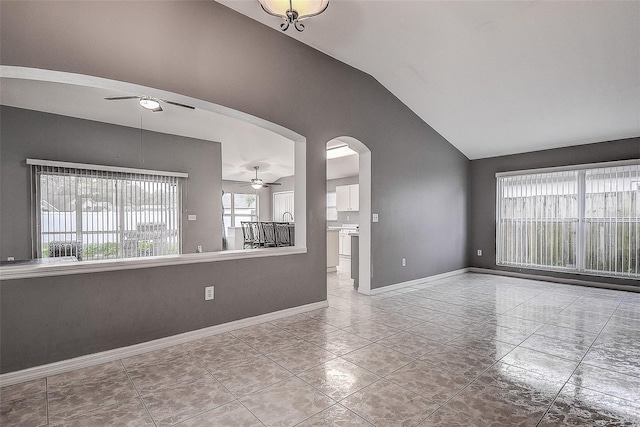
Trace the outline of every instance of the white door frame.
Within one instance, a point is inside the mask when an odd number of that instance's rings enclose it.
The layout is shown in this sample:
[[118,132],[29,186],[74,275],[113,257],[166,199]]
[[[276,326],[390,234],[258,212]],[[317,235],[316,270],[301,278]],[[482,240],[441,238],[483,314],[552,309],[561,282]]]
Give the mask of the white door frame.
[[359,258],[359,283],[358,292],[367,295],[371,295],[371,221],[372,217],[371,212],[372,208],[371,203],[371,151],[361,142],[354,138],[346,136],[335,138],[349,145],[349,147],[359,154],[359,250],[358,254]]

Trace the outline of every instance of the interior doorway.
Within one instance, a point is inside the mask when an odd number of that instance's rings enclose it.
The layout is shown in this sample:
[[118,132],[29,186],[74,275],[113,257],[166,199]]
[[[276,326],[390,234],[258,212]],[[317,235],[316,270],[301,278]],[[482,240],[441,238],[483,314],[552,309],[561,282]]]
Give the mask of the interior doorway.
[[327,141],[327,254],[328,286],[338,280],[343,288],[346,283],[357,284],[358,293],[369,295],[371,291],[371,152],[361,141],[351,137],[343,136]]

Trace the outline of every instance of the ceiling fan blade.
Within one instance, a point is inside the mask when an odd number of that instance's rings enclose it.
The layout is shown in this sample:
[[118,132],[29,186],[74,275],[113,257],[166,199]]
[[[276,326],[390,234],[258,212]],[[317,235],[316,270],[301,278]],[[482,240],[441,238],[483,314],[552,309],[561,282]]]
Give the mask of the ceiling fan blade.
[[121,97],[108,97],[103,99],[108,100],[118,100],[135,99],[139,99],[143,97],[139,96],[123,96]]
[[161,101],[166,103],[169,104],[178,106],[190,109],[195,109],[195,107],[188,105],[175,102],[162,99],[160,99]]
[[267,183],[267,185],[272,186],[283,185],[280,183]]

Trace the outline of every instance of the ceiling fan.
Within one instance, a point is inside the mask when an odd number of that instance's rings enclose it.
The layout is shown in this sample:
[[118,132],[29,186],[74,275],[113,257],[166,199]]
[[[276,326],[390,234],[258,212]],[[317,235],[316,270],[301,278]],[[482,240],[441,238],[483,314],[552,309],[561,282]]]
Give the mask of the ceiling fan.
[[156,98],[145,96],[124,96],[120,97],[108,97],[103,99],[108,100],[119,100],[138,99],[140,106],[153,112],[159,112],[163,111],[160,102],[177,106],[190,109],[195,109],[195,107],[188,105],[179,103],[172,101]]
[[255,169],[256,177],[251,179],[250,183],[244,184],[245,186],[249,186],[249,185],[253,188],[257,190],[263,188],[267,188],[270,186],[281,185],[281,183],[265,183],[262,179],[258,178],[258,172],[259,166],[254,166],[253,169]]

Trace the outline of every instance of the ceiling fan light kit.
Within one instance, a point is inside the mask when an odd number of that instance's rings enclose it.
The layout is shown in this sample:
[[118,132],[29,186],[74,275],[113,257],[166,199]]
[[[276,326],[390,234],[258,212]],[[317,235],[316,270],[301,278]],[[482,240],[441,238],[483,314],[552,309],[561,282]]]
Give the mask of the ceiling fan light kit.
[[259,166],[254,166],[253,168],[255,171],[255,178],[252,178],[249,184],[244,184],[246,185],[250,185],[253,189],[258,190],[262,188],[267,188],[270,186],[274,186],[281,185],[281,183],[265,183],[262,179],[258,178],[258,172]]
[[329,0],[258,0],[262,8],[267,14],[278,17],[284,20],[280,26],[281,30],[286,31],[292,24],[296,30],[300,32],[304,31],[305,27],[301,21],[318,15],[324,12],[328,8]]
[[160,108],[160,103],[157,101],[151,98],[144,97],[139,100],[139,103],[143,108],[154,111]]
[[108,97],[103,99],[111,101],[118,100],[123,100],[138,99],[139,105],[144,108],[153,112],[162,112],[163,110],[160,104],[160,102],[185,108],[190,109],[195,109],[195,107],[188,105],[176,102],[163,99],[136,95],[132,96]]

